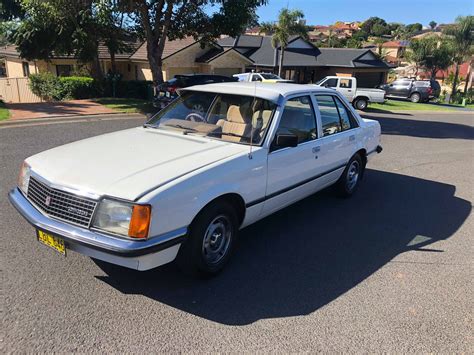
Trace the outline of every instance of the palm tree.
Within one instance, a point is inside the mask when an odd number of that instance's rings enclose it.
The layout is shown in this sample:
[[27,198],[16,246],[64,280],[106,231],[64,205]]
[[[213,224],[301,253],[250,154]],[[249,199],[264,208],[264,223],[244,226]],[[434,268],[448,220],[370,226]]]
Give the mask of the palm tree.
[[286,8],[280,11],[278,19],[278,23],[263,23],[260,29],[261,33],[272,34],[272,46],[276,49],[280,46],[280,52],[278,75],[281,76],[284,58],[284,52],[288,44],[290,36],[299,35],[306,39],[307,37],[307,28],[299,21],[304,18],[303,12],[299,10],[290,10]]
[[[474,16],[459,16],[456,20],[455,24],[445,29],[444,33],[450,37],[454,54],[453,59],[455,63],[455,71],[452,89],[452,97],[455,95],[456,91],[459,74],[459,66],[471,57],[473,53],[474,24]],[[466,89],[467,87],[467,81],[466,83]]]

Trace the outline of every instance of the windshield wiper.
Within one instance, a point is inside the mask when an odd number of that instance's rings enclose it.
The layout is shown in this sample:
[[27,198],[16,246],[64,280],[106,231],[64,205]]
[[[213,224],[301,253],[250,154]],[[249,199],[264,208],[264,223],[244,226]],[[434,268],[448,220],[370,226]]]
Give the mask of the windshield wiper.
[[226,135],[234,137],[245,138],[250,138],[245,136],[244,136],[229,132],[209,132],[205,134],[208,135]]
[[191,132],[197,132],[197,130],[193,128],[189,127],[186,127],[182,125],[178,124],[165,124],[164,127],[170,127],[182,129]]
[[147,128],[156,128],[154,129],[158,128],[157,126],[152,124],[146,123],[142,125],[144,126],[142,127]]

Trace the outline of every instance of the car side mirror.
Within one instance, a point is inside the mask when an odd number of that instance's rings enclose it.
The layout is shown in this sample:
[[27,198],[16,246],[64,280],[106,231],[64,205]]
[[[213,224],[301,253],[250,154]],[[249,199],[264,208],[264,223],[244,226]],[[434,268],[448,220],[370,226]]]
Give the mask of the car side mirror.
[[273,148],[275,148],[273,150],[281,148],[292,147],[297,147],[298,145],[298,138],[296,135],[290,134],[277,134],[274,140]]

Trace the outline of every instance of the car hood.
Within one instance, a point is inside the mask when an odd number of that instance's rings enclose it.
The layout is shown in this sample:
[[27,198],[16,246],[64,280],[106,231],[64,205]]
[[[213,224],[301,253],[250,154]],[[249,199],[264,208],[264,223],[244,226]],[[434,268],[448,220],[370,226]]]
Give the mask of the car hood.
[[72,189],[98,195],[107,195],[132,200],[136,199],[145,192],[212,163],[246,151],[248,147],[242,145],[214,140],[156,129],[139,127],[98,136],[57,147],[35,155],[26,160],[33,172],[56,186],[62,186]]

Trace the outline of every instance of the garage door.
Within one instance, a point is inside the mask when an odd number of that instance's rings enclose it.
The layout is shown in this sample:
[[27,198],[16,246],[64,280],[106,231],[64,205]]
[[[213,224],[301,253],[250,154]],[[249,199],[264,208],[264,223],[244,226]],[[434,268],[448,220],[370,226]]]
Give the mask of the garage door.
[[214,70],[214,74],[219,75],[231,76],[235,74],[237,74],[241,72],[241,69],[239,68],[215,68]]
[[369,73],[355,73],[355,78],[356,76],[358,86],[361,87],[370,88],[374,88],[383,83],[383,76],[384,76],[383,72],[373,72]]
[[181,74],[192,74],[200,72],[198,67],[181,67],[179,68],[169,68],[168,71],[168,76],[167,80],[171,79],[172,78],[176,75]]

